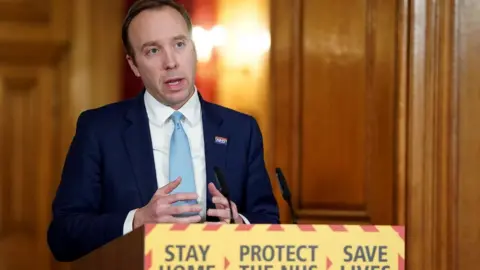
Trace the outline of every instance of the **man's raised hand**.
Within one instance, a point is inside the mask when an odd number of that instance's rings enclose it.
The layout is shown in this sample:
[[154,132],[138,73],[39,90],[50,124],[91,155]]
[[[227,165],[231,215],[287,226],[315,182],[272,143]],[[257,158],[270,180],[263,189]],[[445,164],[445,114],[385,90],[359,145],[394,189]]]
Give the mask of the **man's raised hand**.
[[[185,205],[177,206],[171,205],[175,202],[180,201],[196,200],[199,196],[195,193],[186,193],[170,194],[181,182],[181,178],[179,176],[177,179],[158,189],[153,196],[149,203],[135,212],[133,223],[133,228],[135,229],[145,224],[152,223],[152,224],[159,223],[196,223],[201,221],[200,213],[202,209],[199,204],[191,205]],[[185,217],[176,217],[176,216],[184,213],[197,213],[199,214]]]

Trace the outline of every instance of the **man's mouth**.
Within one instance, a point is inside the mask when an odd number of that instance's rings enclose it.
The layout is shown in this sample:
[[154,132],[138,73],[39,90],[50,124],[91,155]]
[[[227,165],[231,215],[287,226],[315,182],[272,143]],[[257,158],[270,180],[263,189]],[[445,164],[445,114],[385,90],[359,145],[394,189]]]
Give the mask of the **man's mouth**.
[[181,78],[173,78],[175,79],[170,79],[165,81],[165,83],[171,86],[174,86],[179,84],[183,79]]

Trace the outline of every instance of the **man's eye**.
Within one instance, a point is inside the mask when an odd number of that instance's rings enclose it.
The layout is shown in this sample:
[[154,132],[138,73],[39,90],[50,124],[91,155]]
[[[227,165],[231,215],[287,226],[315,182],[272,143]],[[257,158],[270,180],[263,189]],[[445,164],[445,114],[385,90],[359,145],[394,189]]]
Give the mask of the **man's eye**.
[[157,48],[153,48],[149,50],[148,53],[150,54],[154,54],[158,53],[159,50]]
[[185,42],[181,41],[183,42],[177,42],[176,45],[177,48],[181,48],[185,46]]

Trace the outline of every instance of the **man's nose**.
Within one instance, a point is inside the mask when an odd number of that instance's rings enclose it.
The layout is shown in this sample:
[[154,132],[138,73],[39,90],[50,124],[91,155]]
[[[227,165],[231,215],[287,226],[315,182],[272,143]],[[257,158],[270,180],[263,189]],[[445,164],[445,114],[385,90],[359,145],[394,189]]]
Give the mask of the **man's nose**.
[[164,68],[167,70],[173,69],[177,68],[178,65],[175,53],[171,50],[165,50],[165,55]]

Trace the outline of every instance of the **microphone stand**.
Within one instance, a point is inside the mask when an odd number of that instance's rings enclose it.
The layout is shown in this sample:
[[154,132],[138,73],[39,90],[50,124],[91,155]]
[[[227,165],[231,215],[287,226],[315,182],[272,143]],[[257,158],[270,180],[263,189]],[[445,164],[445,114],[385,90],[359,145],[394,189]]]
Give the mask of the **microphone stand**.
[[235,224],[235,221],[233,217],[233,212],[230,198],[228,186],[227,185],[223,174],[220,169],[221,168],[215,167],[214,166],[214,171],[216,180],[220,187],[220,191],[225,198],[227,199],[229,207],[230,215],[230,224]]
[[276,173],[277,179],[280,185],[281,190],[283,199],[286,201],[289,207],[293,225],[294,224],[297,224],[297,216],[294,210],[294,209],[291,198],[291,194],[287,184],[287,182],[280,168],[276,168]]

